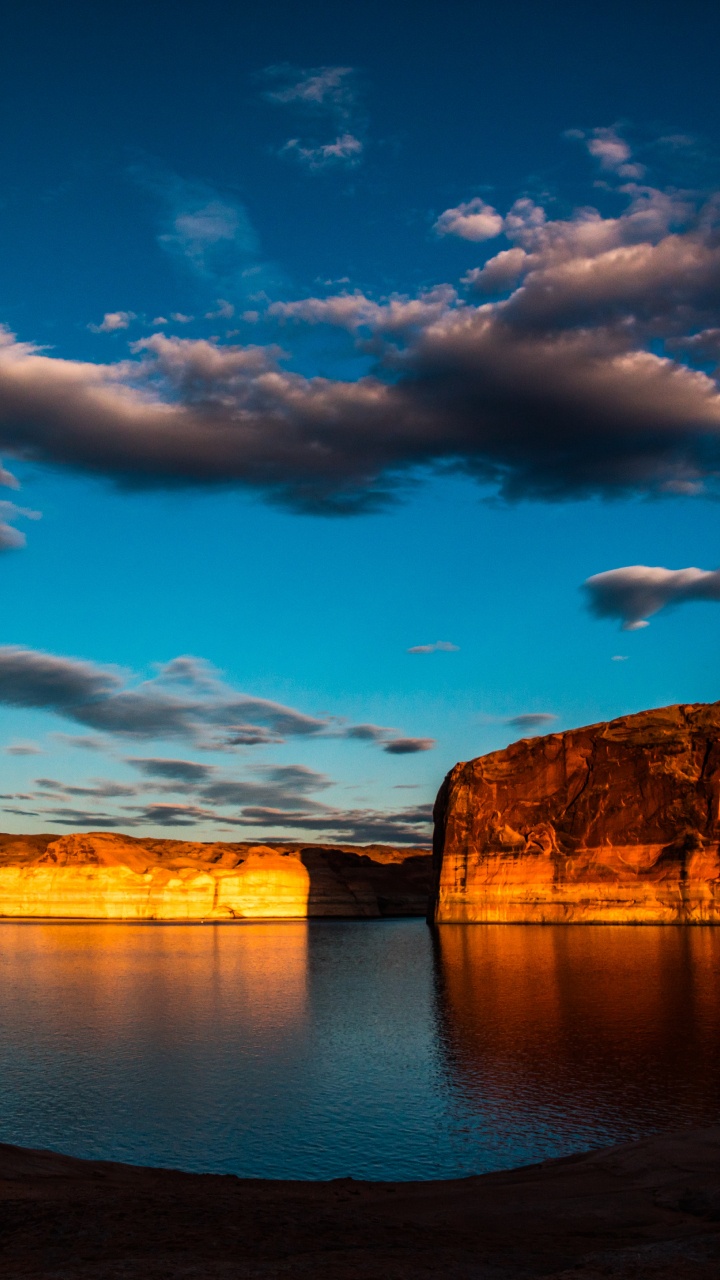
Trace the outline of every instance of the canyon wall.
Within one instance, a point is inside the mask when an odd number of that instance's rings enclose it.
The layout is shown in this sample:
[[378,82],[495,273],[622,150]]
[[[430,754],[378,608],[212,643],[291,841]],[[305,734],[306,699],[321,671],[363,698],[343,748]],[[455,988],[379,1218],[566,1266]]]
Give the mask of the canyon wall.
[[142,839],[106,833],[61,836],[0,836],[0,917],[127,920],[209,920],[301,918],[319,916],[376,918],[425,914],[430,880],[430,856],[425,850],[372,846],[365,848],[289,845],[277,846]]
[[435,922],[720,923],[720,703],[665,707],[572,731],[519,741],[507,748],[456,766],[443,782],[435,807],[434,880],[428,917]]

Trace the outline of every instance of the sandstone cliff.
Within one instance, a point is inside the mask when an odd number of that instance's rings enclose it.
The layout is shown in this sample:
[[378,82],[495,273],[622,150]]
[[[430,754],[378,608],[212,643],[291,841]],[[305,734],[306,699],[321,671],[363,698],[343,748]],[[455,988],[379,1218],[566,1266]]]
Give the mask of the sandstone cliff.
[[172,840],[137,839],[105,832],[60,837],[0,835],[0,917],[138,920],[217,920],[310,917],[314,916],[365,917],[424,915],[430,880],[430,855],[422,849],[399,850],[381,846],[358,848],[283,844],[274,846],[227,843],[202,844]]
[[435,805],[434,882],[429,918],[437,922],[720,923],[720,703],[665,707],[572,731],[520,741],[505,749],[456,766],[446,777]]

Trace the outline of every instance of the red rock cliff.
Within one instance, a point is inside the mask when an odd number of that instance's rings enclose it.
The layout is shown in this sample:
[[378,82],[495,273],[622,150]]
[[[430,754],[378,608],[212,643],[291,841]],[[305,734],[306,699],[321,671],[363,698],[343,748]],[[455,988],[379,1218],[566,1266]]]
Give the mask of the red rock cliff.
[[434,885],[429,917],[436,922],[720,923],[720,703],[666,707],[563,733],[519,741],[507,748],[456,766],[445,779],[435,806]]

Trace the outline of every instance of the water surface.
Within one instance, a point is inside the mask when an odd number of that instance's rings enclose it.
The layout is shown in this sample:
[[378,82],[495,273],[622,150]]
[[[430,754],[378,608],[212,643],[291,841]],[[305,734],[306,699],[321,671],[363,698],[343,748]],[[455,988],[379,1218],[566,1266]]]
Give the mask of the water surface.
[[419,919],[406,921],[261,923],[225,926],[0,923],[0,1140],[94,1157],[266,1177],[322,1178],[340,1176],[398,1179],[448,1177],[508,1167],[669,1128],[720,1122],[720,928],[444,925],[433,935]]

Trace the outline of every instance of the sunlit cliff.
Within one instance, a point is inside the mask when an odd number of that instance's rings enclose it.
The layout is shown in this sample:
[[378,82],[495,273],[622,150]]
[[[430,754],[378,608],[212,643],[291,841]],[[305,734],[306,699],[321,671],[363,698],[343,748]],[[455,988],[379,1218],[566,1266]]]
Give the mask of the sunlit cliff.
[[434,886],[429,915],[438,922],[720,923],[720,703],[661,708],[580,729],[517,742],[506,749],[456,766],[445,779],[435,806]]
[[424,914],[429,883],[430,856],[423,850],[376,847],[354,850],[348,848],[194,843],[171,840],[144,840],[106,833],[61,836],[0,836],[0,917],[137,920],[225,920],[322,916],[369,917]]

